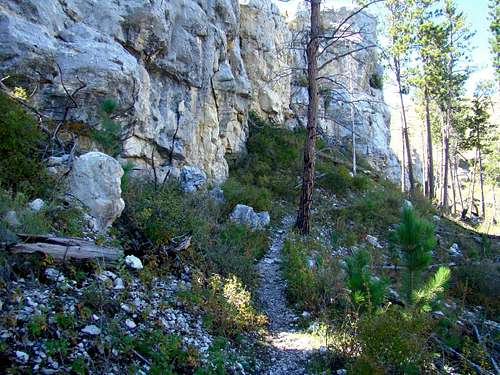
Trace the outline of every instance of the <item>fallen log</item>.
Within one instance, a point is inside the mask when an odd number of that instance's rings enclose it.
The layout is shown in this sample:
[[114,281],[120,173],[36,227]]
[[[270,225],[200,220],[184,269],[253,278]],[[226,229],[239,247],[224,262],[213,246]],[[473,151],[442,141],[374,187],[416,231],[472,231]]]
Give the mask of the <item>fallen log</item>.
[[41,252],[49,255],[57,260],[76,259],[74,260],[95,259],[101,259],[113,262],[117,261],[122,255],[122,250],[117,248],[101,246],[92,241],[79,238],[69,238],[55,237],[36,235],[28,235],[20,234],[19,237],[22,241],[9,247],[9,251],[14,254],[25,253],[32,253]]

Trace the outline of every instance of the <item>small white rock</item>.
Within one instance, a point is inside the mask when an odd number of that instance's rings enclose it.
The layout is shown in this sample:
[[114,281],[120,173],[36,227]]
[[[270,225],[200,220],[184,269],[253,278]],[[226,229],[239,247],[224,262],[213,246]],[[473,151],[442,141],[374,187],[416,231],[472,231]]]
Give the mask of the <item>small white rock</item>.
[[133,255],[129,255],[125,257],[125,264],[130,268],[138,270],[143,269],[143,267],[142,263],[140,259]]
[[83,333],[85,333],[91,335],[100,335],[101,331],[97,326],[93,325],[87,325],[80,331]]
[[135,329],[137,327],[136,323],[132,320],[130,319],[126,319],[125,321],[125,325],[130,329]]
[[366,238],[367,242],[369,243],[376,248],[382,248],[382,247],[378,241],[378,238],[374,236],[370,235],[367,235]]
[[45,203],[42,199],[38,198],[29,203],[29,207],[32,211],[37,212],[41,210],[44,207]]
[[457,243],[453,243],[449,250],[449,252],[451,256],[462,256],[459,245]]
[[125,288],[123,281],[121,278],[116,278],[114,282],[114,289],[117,290],[121,290]]
[[8,224],[14,227],[16,227],[20,225],[21,224],[15,211],[11,210],[12,211],[9,211],[5,214],[4,219]]
[[19,362],[24,364],[28,362],[29,358],[29,355],[27,353],[20,351],[15,351],[15,353],[16,357]]
[[65,279],[64,275],[58,270],[53,268],[47,268],[45,271],[45,275],[49,280],[56,281],[64,281]]

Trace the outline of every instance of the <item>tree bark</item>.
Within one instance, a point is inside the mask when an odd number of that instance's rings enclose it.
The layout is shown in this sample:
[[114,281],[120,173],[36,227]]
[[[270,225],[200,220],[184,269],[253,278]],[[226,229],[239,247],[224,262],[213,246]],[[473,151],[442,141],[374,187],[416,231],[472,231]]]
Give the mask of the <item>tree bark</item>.
[[475,204],[475,193],[476,175],[478,159],[477,151],[476,149],[476,153],[474,163],[473,174],[472,179],[472,183],[469,190],[469,197],[468,212],[472,214],[472,209]]
[[442,208],[446,211],[448,210],[448,186],[449,164],[449,124],[451,112],[451,108],[449,113],[447,109],[447,117],[445,126],[443,134],[443,165],[442,188],[443,189],[442,196],[442,200],[441,204]]
[[[478,152],[479,170],[480,183],[481,199],[481,216],[484,220],[485,216],[485,206],[484,185],[483,170],[482,159],[481,148],[479,143],[478,143]],[[479,138],[479,135],[478,134],[478,138]]]
[[458,174],[458,165],[457,158],[455,155],[453,166],[456,183],[458,190],[461,206],[461,210],[465,209],[464,204],[460,180]]
[[319,45],[320,12],[321,0],[310,0],[311,8],[311,13],[310,17],[311,25],[310,36],[307,51],[308,66],[307,70],[308,74],[308,93],[309,99],[307,117],[308,118],[306,136],[304,151],[304,166],[302,182],[302,189],[297,217],[296,226],[303,235],[309,234],[310,228],[310,219],[312,204],[312,198],[314,186],[315,160],[315,148],[318,105],[318,84],[317,82],[318,70],[317,56]]
[[427,143],[427,161],[428,196],[431,201],[434,197],[434,172],[433,152],[431,124],[429,104],[430,100],[428,92],[428,88],[426,87],[424,92],[425,100],[426,133]]
[[457,210],[456,208],[457,204],[456,193],[455,183],[455,179],[453,171],[451,159],[449,161],[449,169],[450,173],[452,190],[452,194],[453,210],[452,209],[453,214],[456,214]]
[[406,145],[406,153],[410,192],[413,193],[415,189],[415,182],[414,178],[412,161],[410,141],[409,142],[408,126],[402,88],[401,82],[401,78],[400,63],[398,59],[394,57],[394,62],[396,75],[396,79],[398,84],[399,95],[403,120],[403,130],[404,142]]

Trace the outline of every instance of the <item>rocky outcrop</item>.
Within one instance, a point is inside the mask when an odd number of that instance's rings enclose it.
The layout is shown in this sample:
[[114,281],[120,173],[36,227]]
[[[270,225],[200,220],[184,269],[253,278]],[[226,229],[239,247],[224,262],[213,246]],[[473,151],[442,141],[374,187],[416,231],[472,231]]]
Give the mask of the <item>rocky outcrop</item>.
[[98,152],[89,152],[77,158],[74,162],[68,181],[71,194],[80,202],[89,208],[91,214],[96,220],[96,231],[104,232],[123,211],[125,204],[121,196],[121,178],[123,175],[123,169],[117,161],[108,155]]
[[[119,121],[125,126],[126,139],[122,156],[147,169],[151,167],[153,157],[159,178],[170,170],[175,176],[183,165],[191,165],[203,169],[211,180],[220,181],[226,177],[228,168],[224,155],[228,152],[237,152],[243,150],[246,137],[246,116],[250,85],[240,53],[239,28],[239,3],[235,0],[139,1],[127,0],[118,2],[67,0],[25,1],[5,0],[0,6],[0,75],[10,75],[30,91],[36,87],[33,99],[44,114],[59,119],[63,116],[64,108],[71,104],[68,121],[92,126],[98,123],[99,103],[106,98],[114,98],[118,104]],[[75,107],[66,92],[76,92],[73,96]]]
[[[363,11],[349,19],[344,26],[350,31],[344,33],[351,36],[342,38],[320,55],[319,66],[333,58],[332,63],[326,64],[319,75],[325,78],[319,80],[320,88],[319,133],[327,140],[338,147],[352,145],[353,129],[355,136],[356,149],[359,154],[364,156],[375,168],[394,181],[398,181],[400,174],[400,164],[390,145],[390,110],[384,100],[382,88],[383,71],[376,48],[377,42],[377,23],[376,18]],[[299,116],[288,121],[288,125],[292,127],[298,126],[306,123],[306,112],[308,100],[305,71],[306,63],[303,51],[299,49],[294,54],[294,66],[303,70],[295,69],[292,89],[291,106]],[[351,14],[351,10],[346,7],[330,12],[322,12],[322,24],[332,31]],[[290,26],[294,34],[299,35],[308,23],[307,15],[299,14]],[[353,50],[357,52],[344,57],[339,57]],[[293,40],[302,40],[299,36]]]
[[[120,157],[135,164],[134,172],[147,173],[161,181],[166,175],[180,177],[184,166],[203,171],[209,182],[221,183],[228,175],[227,154],[244,152],[247,135],[247,116],[249,108],[277,123],[300,124],[307,101],[302,70],[305,66],[302,53],[290,48],[301,18],[290,27],[273,3],[267,0],[177,0],[144,2],[137,0],[107,1],[57,0],[35,1],[3,0],[0,7],[0,77],[11,76],[3,81],[6,85],[23,87],[32,95],[31,100],[43,115],[59,120],[64,118],[71,129],[88,129],[99,124],[99,106],[105,99],[112,98],[118,103],[113,118],[123,125],[123,150]],[[351,97],[344,88],[349,82],[344,79],[336,86],[323,86],[320,127],[324,136],[341,144],[349,143],[352,125],[348,100],[356,103],[354,120],[357,137],[357,150],[377,167],[391,176],[399,174],[398,163],[389,146],[389,113],[383,101],[382,92],[373,85],[373,76],[381,74],[377,54],[371,49],[356,53],[352,64],[342,58],[328,68],[328,74],[336,77],[348,75],[355,81]],[[376,22],[368,15],[361,13],[353,19],[353,28],[360,30],[360,42],[376,41]],[[324,17],[325,24],[335,25],[346,13],[346,9]],[[338,43],[336,50],[346,47]]]
[[291,79],[290,68],[292,57],[290,46],[292,34],[278,8],[271,2],[267,0],[250,0],[241,5],[241,19],[240,36],[242,44],[241,53],[246,66],[248,76],[252,84],[252,97],[251,108],[262,116],[270,119],[277,123],[281,123],[288,117],[290,101]]

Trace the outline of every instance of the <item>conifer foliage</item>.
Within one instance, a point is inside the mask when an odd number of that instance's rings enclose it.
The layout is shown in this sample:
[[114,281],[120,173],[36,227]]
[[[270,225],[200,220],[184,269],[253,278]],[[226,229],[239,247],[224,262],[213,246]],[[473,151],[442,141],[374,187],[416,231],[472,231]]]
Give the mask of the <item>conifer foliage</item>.
[[428,310],[429,303],[433,301],[443,289],[449,278],[451,271],[443,266],[426,283],[423,279],[422,275],[432,261],[432,251],[436,244],[433,225],[424,219],[418,218],[413,209],[409,207],[405,207],[402,212],[401,222],[396,229],[393,239],[399,247],[404,268],[403,285],[403,290],[406,304],[424,310]]

